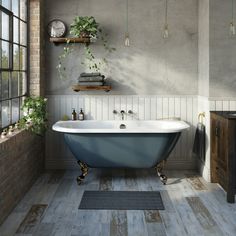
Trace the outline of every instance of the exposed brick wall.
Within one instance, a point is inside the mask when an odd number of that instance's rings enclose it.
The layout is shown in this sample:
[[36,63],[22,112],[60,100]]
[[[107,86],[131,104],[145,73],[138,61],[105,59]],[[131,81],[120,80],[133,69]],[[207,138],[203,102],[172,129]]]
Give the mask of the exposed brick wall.
[[44,19],[44,1],[40,0],[30,0],[29,3],[30,4],[29,9],[29,15],[30,19],[29,30],[30,30],[29,39],[30,59],[29,63],[30,71],[29,69],[30,74],[29,75],[30,79],[29,88],[30,95],[37,96],[43,96],[44,94],[44,67],[45,69],[44,62],[44,29],[43,25]]
[[42,171],[44,166],[44,138],[34,135],[33,135],[27,131],[21,131],[16,134],[8,139],[0,142],[0,226],[3,221],[13,209],[32,185]]

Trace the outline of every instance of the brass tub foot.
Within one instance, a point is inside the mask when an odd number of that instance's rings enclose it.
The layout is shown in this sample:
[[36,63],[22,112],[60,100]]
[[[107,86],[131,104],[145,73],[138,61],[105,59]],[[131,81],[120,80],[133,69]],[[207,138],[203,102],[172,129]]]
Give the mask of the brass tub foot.
[[85,177],[88,173],[89,168],[88,167],[86,163],[79,161],[78,162],[78,163],[81,169],[82,174],[81,175],[77,177],[77,184],[80,185],[84,179]]
[[158,176],[159,176],[160,179],[163,184],[166,185],[167,181],[167,177],[166,175],[162,173],[162,171],[166,162],[166,160],[161,161],[160,164],[159,162],[155,168]]

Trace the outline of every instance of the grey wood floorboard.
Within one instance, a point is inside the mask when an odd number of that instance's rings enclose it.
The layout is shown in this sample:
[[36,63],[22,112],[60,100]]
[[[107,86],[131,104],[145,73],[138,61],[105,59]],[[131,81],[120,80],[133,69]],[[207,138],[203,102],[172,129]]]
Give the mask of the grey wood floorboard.
[[127,216],[127,212],[125,211],[112,211],[111,215],[110,224],[110,236],[127,236],[128,234]]
[[125,181],[125,188],[126,186],[125,190],[129,191],[133,191],[138,190],[138,186],[137,182],[136,171],[135,169],[130,170],[126,169],[125,172],[125,177],[124,175]]
[[[72,236],[114,236],[118,235],[125,236],[156,236],[154,235],[174,236],[203,235],[236,236],[236,204],[227,204],[225,192],[216,184],[207,183],[199,176],[195,173],[190,171],[163,171],[168,177],[167,185],[162,185],[154,170],[125,170],[127,169],[115,170],[90,169],[88,175],[80,186],[78,186],[75,179],[80,173],[79,168],[78,171],[53,171],[45,173],[39,178],[2,225],[0,227],[0,235],[3,236],[36,236],[51,236],[55,235]],[[122,211],[100,210],[79,210],[78,207],[85,190],[92,190],[115,191],[119,190],[138,191],[160,191],[165,208],[165,210],[159,211]],[[19,228],[32,206],[38,204],[47,204],[48,206],[41,217],[37,218],[36,223],[27,229],[16,232]]]
[[127,215],[128,231],[128,235],[134,235],[139,236],[148,235],[147,226],[145,222],[143,211],[133,210],[131,211],[127,211]]
[[3,236],[10,236],[14,235],[14,234],[19,226],[23,220],[26,214],[27,213],[17,212],[13,211],[8,217],[5,221],[0,227],[0,235]]
[[206,186],[203,183],[197,175],[191,174],[185,174],[187,178],[187,181],[192,185],[195,190],[207,190]]
[[198,195],[213,217],[214,219],[217,223],[224,233],[226,235],[232,235],[232,232],[236,232],[236,229],[235,218],[223,210],[221,205],[216,201],[213,196],[210,196],[210,194],[206,192],[199,192]]
[[24,219],[21,223],[19,227],[16,232],[17,233],[29,234],[33,234],[35,230],[35,229],[39,223],[41,219],[42,215],[43,215],[48,205],[42,204],[36,204],[38,205],[33,205],[30,210],[27,214]]
[[105,170],[107,171],[101,172],[100,180],[99,189],[100,190],[105,191],[112,190],[112,173],[113,172],[109,171]]
[[202,202],[199,197],[187,197],[186,199],[193,211],[195,216],[204,230],[206,236],[207,235],[222,235],[223,233],[216,223],[212,216],[208,210]]
[[[48,236],[52,235],[54,228],[55,224],[49,223],[39,223],[36,228],[34,234],[33,232],[33,236]],[[16,236],[18,236],[17,234]]]
[[146,226],[147,224],[146,228],[147,227],[148,236],[166,236],[166,233],[164,227],[162,223],[147,223]]

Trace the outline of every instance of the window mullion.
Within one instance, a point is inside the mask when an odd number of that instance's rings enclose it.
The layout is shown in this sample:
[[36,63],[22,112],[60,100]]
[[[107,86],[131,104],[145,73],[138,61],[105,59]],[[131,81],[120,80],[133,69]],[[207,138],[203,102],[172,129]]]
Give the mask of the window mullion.
[[[21,114],[20,109],[25,96],[26,96],[27,92],[23,94],[22,88],[23,84],[23,80],[20,76],[27,76],[27,84],[29,71],[28,64],[29,57],[28,50],[29,50],[28,43],[29,38],[28,23],[28,16],[24,20],[22,16],[27,16],[29,7],[28,0],[26,3],[26,7],[21,9],[21,4],[18,0],[18,14],[13,12],[14,8],[14,4],[12,0],[9,1],[10,6],[6,8],[1,5],[2,1],[0,0],[0,11],[8,15],[9,19],[9,33],[8,37],[3,38],[2,25],[4,23],[2,19],[2,14],[0,14],[0,49],[4,48],[3,42],[7,44],[8,56],[8,66],[3,68],[3,62],[2,53],[0,53],[0,131],[5,128],[6,128],[18,119],[20,119]],[[26,48],[27,56],[26,67],[24,71],[20,66],[22,62],[22,53],[24,53],[19,50]],[[27,36],[26,41],[26,45],[22,45],[21,34],[24,35],[24,30],[26,30]],[[14,35],[14,32],[17,32],[14,25],[14,17],[18,20],[18,35]],[[16,52],[17,57],[14,61],[14,44],[18,48]],[[3,73],[5,73],[4,78],[6,77],[8,86],[5,84],[3,92],[4,79],[3,81]],[[26,27],[21,27],[21,21],[25,23]],[[18,41],[14,42],[14,36],[18,36]],[[14,63],[18,63],[19,67],[16,70]],[[3,97],[2,95],[7,93],[8,96]],[[17,117],[15,112],[19,113]],[[20,11],[24,11],[22,15]],[[27,88],[28,91],[28,85]]]

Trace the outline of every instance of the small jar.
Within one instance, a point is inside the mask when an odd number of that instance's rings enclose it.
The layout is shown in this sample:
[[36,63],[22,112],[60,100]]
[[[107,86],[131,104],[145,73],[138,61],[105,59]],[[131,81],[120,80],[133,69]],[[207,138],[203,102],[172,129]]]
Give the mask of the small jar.
[[14,131],[13,126],[9,126],[8,135],[12,135]]
[[14,130],[18,130],[19,128],[19,123],[15,123],[14,128]]
[[1,134],[1,139],[3,139],[7,137],[7,131],[8,130],[4,129]]

